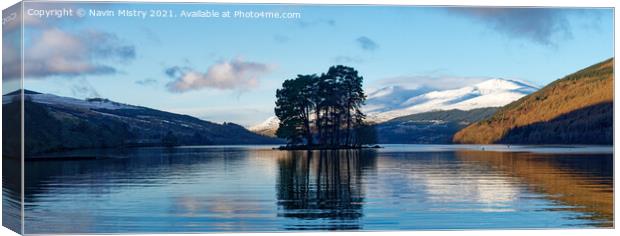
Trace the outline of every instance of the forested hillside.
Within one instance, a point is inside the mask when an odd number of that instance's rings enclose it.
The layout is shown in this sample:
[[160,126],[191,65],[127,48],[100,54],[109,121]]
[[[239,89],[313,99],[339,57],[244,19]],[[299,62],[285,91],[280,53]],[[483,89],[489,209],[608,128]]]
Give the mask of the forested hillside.
[[497,143],[536,144],[613,144],[613,67],[614,59],[612,58],[569,75],[550,84],[540,90],[503,107],[491,117],[471,125],[456,133],[453,140],[458,143],[478,143],[482,144]]
[[461,129],[475,122],[490,117],[498,109],[492,106],[488,108],[481,108],[464,111],[456,109],[443,111],[434,111],[415,114],[396,118],[376,125],[378,135],[379,143],[410,144],[445,144],[452,143],[452,138],[455,133]]
[[[117,148],[141,146],[213,145],[248,144],[277,144],[283,141],[274,138],[258,135],[247,130],[241,126],[233,123],[227,123],[219,124],[199,119],[191,116],[178,114],[137,106],[123,104],[104,99],[90,99],[84,100],[39,93],[25,90],[24,113],[25,147],[27,156],[51,152],[76,149],[95,148]],[[14,94],[3,95],[3,109],[9,114],[18,114],[20,105],[17,101],[11,98]],[[3,122],[10,122],[11,116],[3,116]],[[12,131],[20,127],[6,127]]]

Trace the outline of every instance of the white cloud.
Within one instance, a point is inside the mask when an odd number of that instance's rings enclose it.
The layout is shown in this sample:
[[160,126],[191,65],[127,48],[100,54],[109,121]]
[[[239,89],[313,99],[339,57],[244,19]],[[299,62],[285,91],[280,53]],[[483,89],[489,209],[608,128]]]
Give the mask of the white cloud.
[[[50,76],[73,76],[93,74],[110,74],[118,72],[114,67],[108,64],[103,64],[102,60],[125,62],[135,58],[135,49],[133,45],[125,44],[118,39],[116,35],[97,31],[84,31],[77,33],[70,33],[57,28],[47,28],[41,30],[38,34],[34,35],[24,53],[25,67],[25,76],[31,78],[44,78]],[[19,61],[8,62],[5,68],[20,68]],[[7,78],[15,78],[19,77],[19,73],[6,73]],[[3,48],[9,48],[12,46],[3,44]]]
[[401,76],[383,79],[378,81],[377,83],[379,87],[383,87],[387,86],[396,85],[403,87],[410,88],[414,88],[427,87],[427,88],[443,90],[448,89],[453,89],[471,85],[487,80],[492,79],[491,77],[476,77],[454,76],[445,76],[423,75],[414,75],[412,76]]
[[182,67],[176,66],[168,69],[164,72],[174,80],[167,84],[167,89],[172,92],[177,92],[179,93],[207,88],[211,88],[225,90],[245,90],[257,87],[259,83],[259,79],[273,70],[273,66],[271,65],[256,62],[244,61],[239,58],[228,61],[221,61],[210,66],[206,72],[201,72],[188,67]]
[[7,79],[7,80],[20,78],[21,74],[21,59],[20,54],[19,47],[20,41],[13,38],[4,37],[2,45],[2,68],[3,66],[2,75],[3,79]]
[[98,59],[115,59],[124,61],[135,58],[135,48],[130,45],[125,45],[121,43],[115,35],[96,31],[89,31],[81,32],[80,36],[72,34],[54,28],[44,30],[38,40],[33,42],[27,53],[25,54],[28,65],[26,72],[27,76],[33,76],[40,77],[54,75],[106,74],[115,73],[116,69],[110,66],[98,63]]

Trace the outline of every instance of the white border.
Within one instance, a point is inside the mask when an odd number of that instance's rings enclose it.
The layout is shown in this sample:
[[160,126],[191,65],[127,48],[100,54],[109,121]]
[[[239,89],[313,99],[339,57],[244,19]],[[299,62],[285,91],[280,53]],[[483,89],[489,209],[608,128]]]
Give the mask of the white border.
[[[606,0],[591,0],[587,1],[567,0],[505,0],[501,1],[493,0],[429,0],[425,1],[421,0],[235,0],[187,0],[183,1],[177,0],[153,0],[147,1],[125,0],[109,0],[105,2],[174,2],[185,3],[189,2],[196,3],[206,2],[219,3],[262,3],[317,4],[351,4],[355,5],[360,4],[367,5],[444,5],[489,6],[544,6],[567,7],[612,7],[615,9],[620,1]],[[225,233],[225,235],[235,236],[250,235],[280,235],[284,236],[293,235],[305,235],[309,236],[328,235],[355,235],[366,236],[389,235],[428,235],[432,236],[455,235],[475,236],[518,235],[528,234],[528,236],[545,235],[579,236],[588,235],[616,235],[618,230],[592,229],[572,229],[570,230],[478,230],[456,231],[402,231],[380,232],[322,232],[300,233]],[[0,0],[1,9],[5,9],[20,1],[14,0]],[[0,235],[16,235],[15,233],[3,227],[0,227]],[[614,16],[614,46],[616,41],[615,32],[618,32],[618,20]],[[614,118],[614,141],[619,137],[618,127]],[[618,103],[614,103],[614,117],[619,117],[619,107]],[[156,236],[165,235],[188,235],[186,234],[132,234],[135,235],[152,235]],[[618,204],[615,204],[614,219],[617,225],[617,220]],[[614,174],[614,189],[618,189],[618,183],[615,178]],[[618,169],[618,162],[614,160],[614,172]],[[619,84],[614,82],[614,91],[618,91]],[[618,203],[618,195],[614,193],[614,203]],[[221,233],[213,233],[209,234],[192,234],[195,235],[206,235],[223,234]],[[618,54],[618,48],[614,47],[614,55]],[[85,0],[77,0],[74,2],[89,2]],[[2,113],[0,110],[0,117]]]

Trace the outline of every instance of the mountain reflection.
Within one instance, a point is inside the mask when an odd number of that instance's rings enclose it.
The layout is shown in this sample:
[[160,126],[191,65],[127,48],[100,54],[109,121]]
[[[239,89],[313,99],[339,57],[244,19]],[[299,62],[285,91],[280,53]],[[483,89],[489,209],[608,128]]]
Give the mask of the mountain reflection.
[[317,224],[317,227],[303,226],[295,226],[295,229],[315,229],[323,227],[327,229],[357,229],[361,228],[358,220],[363,216],[364,190],[362,179],[362,172],[366,169],[374,169],[376,165],[376,152],[372,150],[343,150],[339,151],[303,151],[289,152],[278,159],[277,195],[278,201],[278,216],[306,220],[327,220],[331,224]]
[[[264,147],[243,146],[239,147],[209,147],[141,148],[109,153],[104,150],[69,154],[79,156],[111,156],[103,159],[35,160],[25,162],[25,221],[29,225],[25,233],[68,233],[193,232],[269,232],[285,230],[406,230],[431,229],[496,229],[613,227],[613,156],[609,154],[568,154],[514,153],[466,151],[426,151],[424,147],[412,146],[409,150],[390,147],[377,150],[321,151],[282,151]],[[4,168],[5,177],[19,170]],[[3,207],[12,206],[4,200]],[[6,187],[3,194],[10,193]]]
[[[228,170],[231,165],[235,165],[241,161],[248,155],[248,151],[244,149],[220,148],[196,148],[188,149],[180,148],[176,149],[164,148],[141,148],[143,149],[120,150],[79,150],[62,154],[68,156],[102,156],[107,158],[97,159],[39,160],[30,160],[26,162],[25,183],[25,202],[37,202],[39,197],[50,195],[52,190],[59,190],[63,193],[74,193],[87,191],[92,194],[102,195],[116,193],[128,188],[140,187],[147,189],[153,187],[166,185],[173,181],[180,182],[174,178],[180,176],[186,176],[185,181],[196,181],[188,176],[200,174],[205,171]],[[88,189],[79,186],[90,186]],[[54,188],[50,188],[49,184],[53,184]]]
[[472,151],[461,151],[456,153],[458,158],[464,161],[475,162],[486,165],[518,178],[527,184],[532,191],[543,193],[549,198],[564,205],[568,205],[574,211],[587,213],[587,219],[602,223],[596,225],[602,227],[613,227],[613,160],[612,155],[592,154],[587,155],[571,154],[564,155],[554,154],[542,154]]

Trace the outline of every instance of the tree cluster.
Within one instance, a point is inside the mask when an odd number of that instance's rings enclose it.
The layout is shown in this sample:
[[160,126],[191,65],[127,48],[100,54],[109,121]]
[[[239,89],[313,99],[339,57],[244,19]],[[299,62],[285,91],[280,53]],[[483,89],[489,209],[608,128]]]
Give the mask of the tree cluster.
[[362,86],[363,79],[354,68],[340,65],[330,67],[327,73],[323,73],[319,76],[315,74],[309,75],[299,75],[295,78],[284,81],[281,88],[276,91],[276,102],[275,113],[280,121],[276,135],[287,140],[289,146],[295,146],[304,145],[308,147],[359,147],[365,144],[376,143],[376,134],[373,127],[364,123],[365,114],[360,110],[366,99]]

